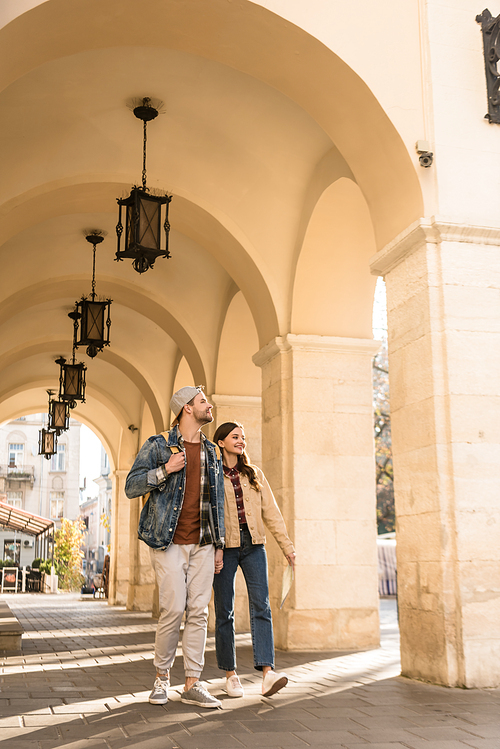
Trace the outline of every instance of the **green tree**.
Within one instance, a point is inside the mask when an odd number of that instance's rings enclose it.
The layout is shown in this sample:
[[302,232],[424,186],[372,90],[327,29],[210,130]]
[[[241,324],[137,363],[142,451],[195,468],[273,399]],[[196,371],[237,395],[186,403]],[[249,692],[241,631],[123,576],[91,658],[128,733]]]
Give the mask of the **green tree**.
[[395,518],[391,426],[389,394],[388,356],[387,339],[385,339],[379,352],[374,359],[373,369],[374,401],[374,423],[376,467],[377,514],[378,532],[383,533],[395,531]]
[[61,528],[56,530],[54,538],[55,542],[54,549],[54,563],[59,579],[60,587],[65,590],[79,590],[85,581],[82,572],[83,547],[85,526],[81,517],[74,521],[63,518],[61,522]]

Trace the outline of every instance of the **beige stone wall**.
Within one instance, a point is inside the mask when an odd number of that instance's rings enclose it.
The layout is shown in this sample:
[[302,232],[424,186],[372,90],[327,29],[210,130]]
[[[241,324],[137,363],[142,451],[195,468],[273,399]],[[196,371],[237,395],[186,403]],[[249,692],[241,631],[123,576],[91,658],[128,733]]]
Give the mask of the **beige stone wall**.
[[253,358],[263,369],[263,468],[275,494],[297,552],[297,563],[294,587],[283,609],[279,610],[282,572],[286,563],[276,543],[269,541],[271,591],[277,647],[288,649],[340,649],[372,647],[379,643],[374,482],[374,458],[371,395],[371,359],[378,347],[372,340],[290,335],[273,342]]
[[500,263],[498,249],[500,232],[486,228],[426,221],[414,227],[372,264],[387,275],[391,400],[396,496],[399,609],[402,638],[402,668],[405,675],[451,686],[498,686],[500,682],[500,510],[498,490],[500,483],[500,435],[498,415],[500,400]]

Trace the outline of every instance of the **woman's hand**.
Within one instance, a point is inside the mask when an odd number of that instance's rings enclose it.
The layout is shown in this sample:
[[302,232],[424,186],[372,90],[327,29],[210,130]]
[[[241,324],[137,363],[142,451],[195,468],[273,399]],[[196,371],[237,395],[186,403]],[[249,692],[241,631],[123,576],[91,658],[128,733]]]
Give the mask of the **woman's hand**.
[[297,553],[293,552],[288,555],[286,555],[286,560],[287,558],[288,563],[292,568],[293,572],[294,571],[295,565],[296,554]]
[[216,549],[215,551],[214,564],[214,570],[215,574],[219,574],[223,567],[223,549]]

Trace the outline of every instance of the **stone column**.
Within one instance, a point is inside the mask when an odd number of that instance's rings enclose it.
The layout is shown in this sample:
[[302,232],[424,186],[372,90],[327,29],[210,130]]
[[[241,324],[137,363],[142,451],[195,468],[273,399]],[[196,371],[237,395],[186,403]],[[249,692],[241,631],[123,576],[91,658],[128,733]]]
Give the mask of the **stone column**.
[[127,601],[127,594],[129,575],[129,539],[130,517],[129,501],[124,492],[125,481],[129,471],[117,469],[112,473],[112,509],[110,555],[110,567],[109,604],[114,605],[125,605]]
[[155,588],[155,576],[150,560],[149,547],[138,538],[138,531],[139,519],[142,508],[142,498],[139,497],[129,500],[130,506],[129,545],[129,577],[127,595],[127,610],[152,611]]
[[277,648],[286,649],[362,649],[378,646],[379,624],[377,582],[375,477],[373,433],[371,360],[379,345],[372,340],[290,334],[274,339],[254,356],[254,362],[262,368],[263,469],[274,491],[298,555],[295,582],[283,610],[278,610],[284,559],[276,544],[269,539],[271,592]]
[[403,675],[451,686],[496,687],[500,685],[500,252],[500,230],[421,219],[372,260],[372,271],[385,276],[387,285],[391,403],[396,500],[399,609]]

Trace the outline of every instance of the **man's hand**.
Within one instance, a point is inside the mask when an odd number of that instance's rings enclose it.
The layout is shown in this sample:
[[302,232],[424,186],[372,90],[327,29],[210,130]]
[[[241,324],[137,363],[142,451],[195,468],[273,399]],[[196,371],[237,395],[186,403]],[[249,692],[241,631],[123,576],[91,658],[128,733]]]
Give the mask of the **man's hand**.
[[214,563],[215,567],[214,570],[215,574],[219,574],[223,567],[223,549],[216,549],[215,552]]
[[164,465],[166,473],[169,474],[177,472],[183,469],[185,464],[185,454],[181,451],[182,452],[172,454],[167,463]]
[[291,565],[293,571],[294,571],[296,555],[295,551],[290,554],[285,556],[287,560],[289,565]]

